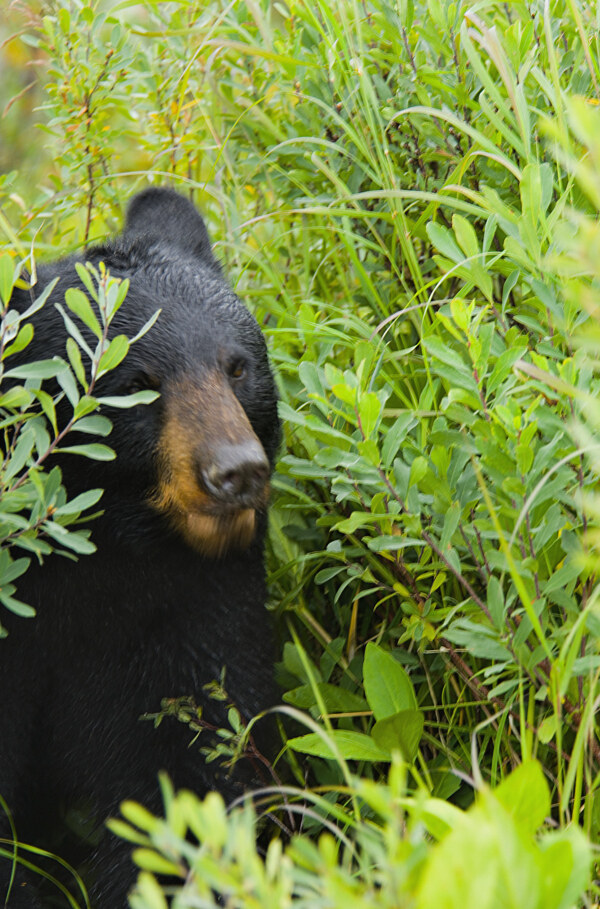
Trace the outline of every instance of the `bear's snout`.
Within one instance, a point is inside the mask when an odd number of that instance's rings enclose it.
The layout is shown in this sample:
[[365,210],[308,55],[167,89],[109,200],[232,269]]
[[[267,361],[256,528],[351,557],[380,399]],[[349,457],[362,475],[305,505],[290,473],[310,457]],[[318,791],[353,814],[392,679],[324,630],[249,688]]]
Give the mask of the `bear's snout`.
[[216,500],[225,504],[245,508],[258,508],[265,505],[265,495],[269,479],[270,469],[264,450],[258,440],[250,439],[240,444],[225,444],[218,447],[214,454],[214,459],[210,465],[200,469],[200,482]]

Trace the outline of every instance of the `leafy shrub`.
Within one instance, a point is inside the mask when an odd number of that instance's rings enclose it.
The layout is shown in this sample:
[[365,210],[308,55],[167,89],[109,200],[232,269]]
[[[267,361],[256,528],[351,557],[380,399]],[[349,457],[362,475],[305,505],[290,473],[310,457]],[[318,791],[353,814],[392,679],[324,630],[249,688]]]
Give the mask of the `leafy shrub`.
[[[130,341],[123,335],[107,340],[110,324],[127,293],[128,283],[113,279],[105,272],[98,273],[91,265],[77,267],[97,310],[96,316],[85,292],[71,288],[65,294],[66,308],[61,308],[66,328],[66,359],[58,357],[11,366],[10,358],[26,349],[35,332],[30,318],[42,307],[55,284],[56,279],[37,296],[31,287],[32,304],[22,313],[10,308],[13,287],[20,279],[21,268],[6,251],[0,258],[0,298],[2,302],[0,332],[0,417],[4,443],[0,493],[0,602],[9,610],[23,617],[33,617],[35,610],[15,597],[15,581],[26,571],[30,561],[29,557],[13,558],[13,549],[22,549],[42,559],[53,551],[68,556],[88,554],[96,550],[88,531],[77,527],[81,515],[99,502],[103,490],[93,489],[68,500],[59,466],[50,466],[54,454],[65,453],[101,460],[114,459],[114,452],[104,443],[86,442],[70,445],[67,436],[73,431],[103,438],[110,433],[111,424],[108,418],[96,412],[108,400],[94,395],[97,380],[115,368],[127,353]],[[70,313],[80,318],[97,339],[93,350],[84,339]],[[130,406],[151,399],[154,394],[111,399],[112,406]],[[49,380],[54,380],[55,392],[42,386]],[[88,367],[84,366],[82,355],[90,360]],[[65,405],[72,415],[65,417]]]
[[[251,905],[255,896],[239,889],[240,858],[208,835],[199,848],[180,843],[186,825],[173,805],[185,804],[185,819],[211,811],[243,845],[253,881],[281,903],[341,882],[334,901],[369,899],[374,862],[408,882],[393,893],[438,905],[445,892],[427,888],[413,867],[457,869],[444,906],[463,893],[461,855],[481,847],[481,867],[501,861],[499,842],[522,843],[511,855],[523,861],[523,905],[575,905],[587,882],[577,833],[555,832],[556,862],[573,885],[544,892],[545,839],[523,841],[496,806],[512,769],[537,757],[550,787],[550,806],[527,768],[525,777],[559,831],[583,829],[594,843],[600,836],[598,785],[600,754],[595,716],[599,674],[597,574],[597,321],[600,93],[594,9],[570,0],[504,4],[354,2],[184,2],[136,5],[126,1],[106,6],[93,3],[52,4],[28,44],[48,61],[40,89],[50,154],[38,196],[17,172],[3,178],[5,209],[0,221],[10,243],[13,220],[27,241],[44,215],[41,248],[59,239],[63,245],[110,227],[139,180],[167,181],[194,192],[219,235],[218,249],[270,337],[287,428],[272,512],[272,600],[286,637],[279,671],[287,709],[308,711],[310,730],[290,740],[287,758],[298,781],[332,788],[316,816],[339,811],[346,845],[271,845],[264,864],[255,854],[250,812],[224,820],[220,803],[168,795],[166,825],[126,809],[146,845],[185,872],[208,853],[227,876],[230,905]],[[482,831],[480,842],[454,830],[436,847],[420,835],[423,792],[467,808],[479,779],[499,788],[463,815]],[[346,787],[389,801],[402,792],[409,821],[393,839],[384,810],[382,824],[348,812],[351,794]],[[392,797],[385,781],[395,750],[402,752],[408,774]],[[137,905],[163,906],[155,884],[143,875]],[[371,835],[380,853],[360,852]],[[382,678],[394,682],[387,694],[377,691]],[[492,891],[488,905],[507,905]]]
[[[550,807],[549,788],[539,764],[529,760],[512,773],[492,792],[485,788],[467,813],[422,791],[415,796],[407,794],[405,777],[399,763],[393,766],[387,784],[350,779],[356,797],[370,820],[333,817],[317,840],[299,835],[284,847],[278,839],[272,840],[263,859],[256,852],[256,818],[249,805],[228,815],[220,795],[212,792],[202,801],[186,790],[175,794],[164,779],[165,819],[158,819],[134,803],[123,803],[124,821],[112,821],[112,829],[135,845],[134,859],[143,870],[129,902],[134,909],[166,909],[168,903],[155,874],[169,874],[182,883],[169,889],[174,909],[201,906],[253,907],[262,905],[312,907],[350,905],[358,909],[369,906],[456,909],[492,909],[499,906],[526,909],[567,909],[584,891],[589,881],[590,846],[578,827],[535,834]],[[310,815],[310,805],[332,810],[323,799],[313,795],[304,810]],[[431,836],[441,841],[434,846]]]

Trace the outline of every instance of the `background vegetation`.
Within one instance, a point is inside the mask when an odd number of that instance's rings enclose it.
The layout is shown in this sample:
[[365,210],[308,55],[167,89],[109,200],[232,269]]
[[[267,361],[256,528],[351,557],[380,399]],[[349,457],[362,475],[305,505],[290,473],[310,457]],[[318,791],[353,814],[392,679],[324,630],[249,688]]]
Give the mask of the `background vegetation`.
[[[133,907],[166,907],[156,873],[172,873],[176,907],[255,905],[470,907],[567,907],[595,903],[594,854],[600,835],[600,745],[595,714],[600,692],[597,465],[600,242],[600,69],[598,8],[581,0],[449,2],[445,0],[246,0],[134,4],[58,0],[14,5],[4,25],[3,78],[0,239],[12,261],[69,251],[118,227],[127,197],[151,180],[189,192],[203,210],[230,278],[264,327],[279,380],[286,441],[275,480],[270,542],[271,602],[281,630],[282,709],[299,722],[275,771],[295,784],[257,796],[256,805],[228,814],[217,796],[174,795],[165,780],[165,821],[129,804],[114,829],[137,845],[134,857],[142,869]],[[295,837],[255,851],[255,815],[267,813]],[[5,420],[14,422],[30,401],[2,401]],[[240,737],[223,731],[225,756]],[[5,568],[15,539],[4,534]]]

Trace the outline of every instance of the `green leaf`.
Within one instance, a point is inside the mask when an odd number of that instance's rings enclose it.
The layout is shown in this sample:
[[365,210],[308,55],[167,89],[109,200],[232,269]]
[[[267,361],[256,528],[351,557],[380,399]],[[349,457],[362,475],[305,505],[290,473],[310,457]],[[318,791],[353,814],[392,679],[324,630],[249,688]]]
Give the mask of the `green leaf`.
[[506,777],[494,791],[494,796],[504,807],[524,833],[532,836],[544,822],[546,817],[550,815],[551,806],[549,789],[541,765],[536,760],[529,760],[522,763]]
[[[390,754],[380,748],[370,736],[360,733],[343,730],[334,730],[327,733],[328,737],[333,740],[342,758],[346,760],[355,760],[373,762],[390,761]],[[310,733],[299,737],[289,739],[287,744],[295,751],[313,756],[336,760],[337,755],[324,737],[316,733]]]
[[358,411],[361,423],[361,428],[365,439],[369,439],[373,434],[377,427],[382,407],[381,402],[378,397],[374,392],[366,392],[360,398],[358,404]]
[[96,550],[96,546],[81,532],[73,532],[68,530],[60,524],[49,521],[43,524],[43,529],[46,534],[63,546],[79,554],[93,554]]
[[[427,351],[436,359],[448,365],[454,369],[472,378],[470,369],[464,361],[459,353],[435,336],[431,335],[423,338],[423,343]],[[476,390],[476,386],[473,381],[472,385]]]
[[0,602],[11,612],[21,617],[28,618],[35,616],[36,612],[34,608],[11,596],[0,590]]
[[417,710],[417,702],[413,687],[407,672],[391,654],[376,644],[369,642],[366,646],[363,670],[363,679],[367,700],[377,720],[381,720],[406,710]]
[[72,407],[76,408],[79,402],[79,393],[77,383],[73,374],[70,369],[67,367],[57,375],[57,381],[65,393]]
[[92,299],[97,303],[98,301],[98,291],[94,279],[90,270],[93,266],[86,267],[83,263],[77,262],[75,266],[78,275]]
[[88,385],[79,347],[73,337],[68,337],[66,341],[66,348],[70,364],[80,384],[87,393]]
[[464,256],[456,243],[454,237],[448,229],[440,225],[436,222],[429,222],[426,226],[427,233],[433,245],[445,256],[455,263],[464,262]]
[[65,453],[70,453],[84,456],[94,460],[105,461],[113,460],[116,456],[114,451],[107,446],[100,443],[92,443],[84,445],[78,445],[62,447],[56,450]]
[[14,278],[14,266],[12,257],[6,251],[0,255],[0,300],[5,308],[7,307],[11,297]]
[[474,257],[478,255],[480,251],[477,235],[473,227],[467,219],[458,214],[454,214],[452,218],[452,224],[456,238],[460,247],[464,253],[466,257]]
[[410,429],[417,425],[417,421],[412,413],[408,413],[399,415],[391,426],[387,430],[383,444],[381,448],[381,455],[383,464],[386,468],[390,466],[397,455],[401,444],[403,443]]
[[54,357],[55,358],[36,361],[12,368],[4,374],[6,378],[24,378],[45,380],[57,377],[61,373],[67,368],[66,362],[60,358]]
[[[368,704],[362,697],[346,689],[327,683],[318,683],[317,687],[320,695],[329,713],[340,713],[345,712],[349,713],[368,710]],[[305,684],[283,694],[283,700],[301,709],[309,709],[317,704],[315,692],[311,685]]]
[[391,752],[399,749],[405,761],[412,763],[416,756],[424,725],[424,716],[422,711],[408,709],[387,717],[376,722],[371,731],[372,737],[378,746],[384,750]]
[[[80,421],[95,411],[98,407],[98,401],[93,397],[85,395],[79,399],[74,409],[73,417],[76,421]],[[81,426],[79,422],[76,429],[81,430]]]
[[[21,558],[10,562],[7,567],[2,570],[0,577],[0,584],[3,586],[8,584],[24,574],[27,570],[31,561],[29,558]],[[8,556],[8,550],[3,550],[4,553]]]
[[111,818],[106,822],[106,826],[117,836],[129,842],[141,845],[146,845],[150,842],[147,836],[145,836],[125,822],[119,819]]
[[178,865],[151,849],[143,848],[138,848],[133,851],[132,856],[133,861],[142,869],[158,874],[182,877],[182,869]]
[[541,906],[556,909],[571,909],[576,905],[583,905],[579,899],[589,886],[591,878],[590,870],[592,857],[590,844],[579,827],[573,825],[566,829],[547,833],[540,839],[540,858],[542,883],[545,889],[545,894],[541,901]]
[[51,425],[55,435],[58,433],[57,425],[56,410],[54,400],[52,396],[41,389],[37,389],[35,395],[41,405],[44,413]]
[[129,350],[129,341],[125,335],[118,335],[112,340],[100,359],[98,367],[98,378],[115,368],[122,362]]
[[428,471],[429,467],[427,460],[423,456],[419,455],[413,459],[410,470],[409,486],[418,486],[419,482],[425,477]]
[[27,428],[20,434],[14,450],[10,453],[8,463],[5,468],[3,477],[5,484],[18,475],[25,466],[32,455],[35,439],[34,433],[30,429],[30,424],[27,424]]
[[87,326],[98,339],[102,338],[102,329],[98,320],[93,311],[87,295],[80,288],[68,288],[65,293],[65,301],[70,310]]
[[13,343],[7,346],[4,351],[4,358],[8,358],[12,355],[22,351],[27,347],[33,338],[34,334],[34,329],[32,323],[26,323],[20,329]]
[[[83,432],[94,435],[108,436],[112,430],[112,422],[107,417],[97,414],[83,417],[77,420],[76,428],[78,432]],[[79,402],[82,403],[83,399]]]
[[29,405],[32,400],[32,394],[28,390],[21,386],[14,386],[0,396],[0,407],[10,410],[18,410]]
[[160,397],[160,393],[149,390],[143,390],[133,394],[120,396],[106,396],[98,398],[98,403],[107,406],[117,408],[129,408],[143,404],[147,404],[151,403]]
[[525,355],[527,348],[524,346],[517,346],[504,351],[497,359],[486,385],[487,393],[489,394],[502,384],[510,373],[514,364]]
[[504,628],[504,623],[505,607],[503,590],[499,581],[495,576],[491,576],[488,581],[487,592],[487,605],[495,627],[501,632]]
[[97,488],[88,491],[77,496],[63,505],[57,508],[54,513],[56,515],[67,515],[78,514],[96,504],[100,499],[103,493],[102,489]]
[[461,508],[459,502],[453,502],[446,512],[440,543],[440,549],[444,552],[450,544],[453,536],[458,526],[461,515]]

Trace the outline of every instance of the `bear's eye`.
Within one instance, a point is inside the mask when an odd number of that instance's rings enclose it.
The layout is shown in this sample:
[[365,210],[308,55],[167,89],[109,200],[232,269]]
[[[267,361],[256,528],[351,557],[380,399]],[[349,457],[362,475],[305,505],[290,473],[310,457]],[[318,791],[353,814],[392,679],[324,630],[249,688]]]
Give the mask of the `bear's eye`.
[[141,372],[136,375],[128,382],[126,390],[127,394],[133,394],[140,391],[149,390],[156,391],[160,390],[160,379],[154,375],[143,372]]
[[230,379],[238,381],[245,377],[247,370],[247,365],[245,361],[239,357],[229,363],[227,367],[227,373]]

